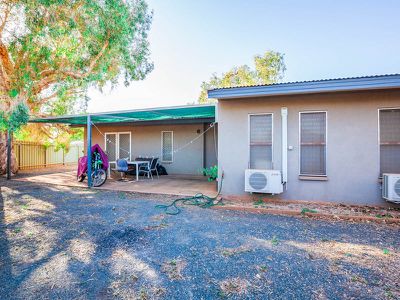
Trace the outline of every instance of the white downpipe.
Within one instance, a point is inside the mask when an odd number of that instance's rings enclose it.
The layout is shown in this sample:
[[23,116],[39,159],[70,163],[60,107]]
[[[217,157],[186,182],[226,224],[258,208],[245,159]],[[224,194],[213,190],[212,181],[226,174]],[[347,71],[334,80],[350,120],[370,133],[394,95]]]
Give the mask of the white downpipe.
[[287,138],[288,131],[287,127],[288,123],[288,119],[287,118],[288,114],[288,110],[285,106],[281,108],[282,132],[282,181],[283,183],[287,183],[287,179],[288,161],[288,136]]

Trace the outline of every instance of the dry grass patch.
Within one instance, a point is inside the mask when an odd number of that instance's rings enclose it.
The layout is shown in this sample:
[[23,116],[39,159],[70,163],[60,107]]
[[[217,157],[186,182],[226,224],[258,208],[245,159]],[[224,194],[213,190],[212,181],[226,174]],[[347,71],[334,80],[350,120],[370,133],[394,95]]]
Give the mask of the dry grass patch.
[[96,245],[92,242],[87,240],[81,239],[72,239],[70,243],[69,250],[70,256],[75,259],[79,261],[87,264],[91,262],[92,257],[94,254],[96,250]]
[[247,280],[237,277],[235,278],[229,278],[224,280],[219,283],[219,287],[222,294],[224,296],[242,295],[247,294],[250,284]]
[[[400,299],[400,290],[398,287],[398,278],[400,278],[400,253],[396,251],[369,245],[329,241],[313,243],[304,243],[292,241],[288,241],[286,244],[298,249],[304,250],[313,258],[325,259],[330,260],[329,271],[336,274],[341,274],[347,277],[350,284],[355,287],[364,288],[366,284],[376,294],[378,298]],[[371,286],[366,278],[362,277],[360,274],[356,274],[346,268],[340,263],[344,262],[359,266],[373,271],[381,277]],[[386,296],[388,294],[392,296]]]
[[144,230],[159,230],[167,228],[169,225],[166,223],[159,223],[161,224],[153,225],[149,225],[145,227],[144,226]]
[[108,289],[111,295],[117,299],[128,300],[154,300],[162,298],[166,292],[165,288],[153,286],[141,286],[139,289],[134,287],[133,284],[128,281],[121,279],[123,280],[116,280],[111,283]]
[[149,265],[140,259],[135,256],[134,253],[128,251],[124,249],[117,249],[112,253],[111,260],[111,269],[113,273],[118,276],[122,276],[133,279],[136,277],[143,277],[149,280],[157,281],[158,275],[154,269]]
[[156,221],[161,221],[165,219],[166,217],[166,215],[164,214],[157,214],[159,215],[155,215],[150,218],[151,220]]
[[161,271],[167,274],[168,278],[172,280],[180,280],[184,279],[184,278],[182,274],[183,269],[185,268],[187,264],[185,260],[179,259],[171,259],[173,260],[165,261],[161,267]]
[[338,242],[334,241],[327,241],[312,243],[304,243],[293,241],[289,241],[285,243],[296,248],[301,249],[313,254],[317,257],[332,260],[344,260],[349,262],[353,262],[360,265],[364,265],[368,266],[368,263],[379,260],[387,261],[396,256],[400,259],[399,253],[387,253],[388,250],[372,246],[360,244]]
[[221,249],[221,252],[222,256],[226,257],[230,257],[236,255],[242,254],[243,253],[250,252],[252,249],[247,245],[243,245],[235,248],[225,248]]
[[69,270],[69,258],[64,252],[60,252],[52,257],[33,271],[26,280],[22,283],[21,290],[28,293],[33,293],[24,295],[28,299],[36,298],[31,296],[34,294],[45,290],[60,289],[74,289],[75,285],[78,281],[76,278],[76,274]]

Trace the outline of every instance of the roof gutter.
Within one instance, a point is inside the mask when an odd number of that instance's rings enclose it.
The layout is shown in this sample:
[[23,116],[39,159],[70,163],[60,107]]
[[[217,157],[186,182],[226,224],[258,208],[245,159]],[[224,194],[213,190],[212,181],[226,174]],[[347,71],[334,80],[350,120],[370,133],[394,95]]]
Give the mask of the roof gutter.
[[224,99],[254,97],[267,96],[288,95],[330,92],[353,91],[400,88],[400,74],[389,75],[365,77],[342,79],[338,79],[326,80],[303,82],[285,83],[269,85],[227,88],[208,90],[208,98]]

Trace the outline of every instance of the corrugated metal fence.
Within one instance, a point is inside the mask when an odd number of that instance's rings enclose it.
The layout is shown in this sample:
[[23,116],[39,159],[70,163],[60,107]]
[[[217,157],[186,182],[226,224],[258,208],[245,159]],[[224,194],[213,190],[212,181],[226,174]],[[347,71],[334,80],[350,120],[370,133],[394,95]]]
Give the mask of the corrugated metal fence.
[[75,144],[71,145],[68,152],[63,149],[56,150],[54,145],[46,146],[42,144],[34,142],[20,141],[14,141],[14,149],[20,170],[27,169],[43,168],[55,165],[61,165],[77,163],[79,157],[83,155],[83,144]]

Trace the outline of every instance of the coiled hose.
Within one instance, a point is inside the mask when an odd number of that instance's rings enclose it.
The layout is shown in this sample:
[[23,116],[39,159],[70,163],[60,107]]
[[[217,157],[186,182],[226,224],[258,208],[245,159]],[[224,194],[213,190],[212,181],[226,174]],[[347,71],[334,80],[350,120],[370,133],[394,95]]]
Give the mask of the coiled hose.
[[157,205],[154,207],[164,209],[164,213],[170,215],[176,215],[178,214],[183,210],[177,205],[180,201],[184,205],[190,205],[197,206],[203,208],[209,208],[213,206],[220,205],[222,199],[220,199],[216,202],[215,202],[218,198],[220,194],[222,188],[223,180],[223,173],[221,179],[221,183],[219,187],[217,195],[214,197],[210,197],[202,193],[198,193],[193,196],[180,198],[176,199],[171,203],[167,205]]

